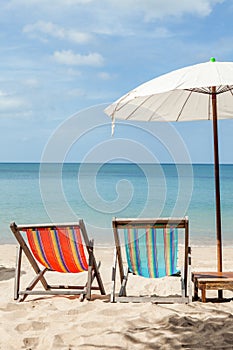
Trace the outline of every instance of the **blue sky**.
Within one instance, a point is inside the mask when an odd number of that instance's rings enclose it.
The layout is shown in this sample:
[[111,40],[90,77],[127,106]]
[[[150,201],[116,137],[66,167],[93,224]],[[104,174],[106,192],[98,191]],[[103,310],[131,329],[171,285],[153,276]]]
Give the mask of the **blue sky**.
[[[164,162],[177,160],[172,143],[166,144],[166,136],[173,127],[175,138],[179,138],[188,157],[191,162],[213,162],[211,123],[205,122],[179,123],[167,127],[159,124],[133,126],[128,124],[116,126],[114,141],[111,135],[110,119],[103,113],[104,107],[138,85],[157,76],[188,65],[207,61],[212,56],[221,61],[233,61],[233,2],[229,0],[199,0],[191,1],[169,0],[58,0],[54,1],[42,0],[0,0],[1,11],[0,16],[1,25],[0,38],[0,158],[0,162],[23,161],[28,162],[39,161],[46,158],[46,152],[53,151],[47,158],[74,161],[83,161],[89,159],[97,161],[108,160],[127,159],[140,162],[151,159],[151,154],[160,162]],[[221,163],[233,163],[233,120],[219,122],[220,158]],[[62,141],[50,150],[48,146],[58,133],[63,135],[66,144],[61,146]],[[131,144],[138,143],[137,151],[124,154],[125,139]],[[72,138],[72,144],[68,142],[70,120],[75,121],[72,132],[78,136]],[[91,128],[90,117],[95,127]],[[59,147],[63,148],[59,157]],[[145,156],[145,148],[149,158]]]

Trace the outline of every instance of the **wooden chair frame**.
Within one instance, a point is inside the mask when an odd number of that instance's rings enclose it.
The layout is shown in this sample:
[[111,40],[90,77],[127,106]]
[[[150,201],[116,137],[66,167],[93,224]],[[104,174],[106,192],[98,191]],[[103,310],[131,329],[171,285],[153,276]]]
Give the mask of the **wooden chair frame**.
[[[91,299],[91,290],[99,290],[103,296],[105,293],[105,289],[99,272],[100,262],[98,266],[93,251],[93,247],[94,243],[93,240],[89,240],[87,232],[83,220],[79,220],[78,223],[45,224],[23,225],[17,225],[13,222],[10,227],[19,245],[16,260],[14,295],[14,299],[20,301],[24,301],[28,295],[80,295],[80,299],[82,302],[86,296],[87,301]],[[88,255],[88,263],[87,280],[86,284],[82,286],[78,285],[49,285],[44,276],[47,271],[52,271],[46,268],[41,269],[37,262],[21,232],[23,229],[45,228],[64,227],[68,227],[70,226],[79,227],[83,238],[84,244],[86,247]],[[31,265],[36,275],[35,277],[24,290],[20,290],[20,281],[21,269],[22,253],[24,253]],[[40,280],[45,290],[34,290],[34,288]],[[96,278],[98,286],[92,286],[92,283]]]
[[[192,298],[191,281],[191,249],[189,246],[189,222],[187,217],[183,218],[115,218],[112,220],[113,234],[114,232],[115,248],[114,259],[112,271],[112,279],[111,302],[146,302],[150,301],[154,303],[186,303],[190,302]],[[124,270],[122,257],[120,236],[118,230],[126,228],[164,228],[167,227],[174,227],[180,229],[180,228],[184,229],[184,243],[185,241],[184,262],[181,278],[181,295],[179,296],[166,297],[162,296],[148,296],[142,297],[126,296],[126,289],[129,271],[128,267],[127,265],[125,271]],[[118,296],[115,291],[116,285],[116,280],[117,262],[119,270],[121,287]]]

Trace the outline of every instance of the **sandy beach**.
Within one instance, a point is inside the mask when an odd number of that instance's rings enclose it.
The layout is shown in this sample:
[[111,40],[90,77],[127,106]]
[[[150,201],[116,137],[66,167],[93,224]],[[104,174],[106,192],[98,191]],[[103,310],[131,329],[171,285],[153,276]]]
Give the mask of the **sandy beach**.
[[[157,305],[149,303],[139,304],[124,304],[116,303],[112,305],[109,301],[109,294],[111,287],[111,269],[113,257],[113,248],[95,248],[96,257],[102,261],[101,272],[107,293],[106,297],[95,293],[92,297],[92,301],[85,301],[81,303],[77,297],[58,296],[28,297],[23,303],[18,303],[13,300],[15,260],[16,250],[16,245],[0,245],[0,283],[1,287],[0,312],[1,327],[0,336],[0,349],[8,350],[15,349],[134,349],[233,349],[233,309],[232,292],[228,291],[224,292],[224,297],[228,298],[227,302],[220,303],[208,302],[204,304],[199,301],[188,304]],[[179,283],[164,278],[155,280],[150,280],[138,277],[134,277],[129,280],[128,290],[129,294],[136,295],[144,294],[179,293]],[[215,246],[211,247],[192,247],[192,270],[215,270]],[[224,270],[231,270],[232,262],[233,248],[224,248]],[[22,283],[29,278],[34,276],[25,258],[23,264]],[[208,292],[207,297],[216,297],[218,292]],[[54,272],[50,277],[56,281],[57,276]],[[68,279],[67,275],[61,276]],[[81,280],[85,276],[80,276]]]

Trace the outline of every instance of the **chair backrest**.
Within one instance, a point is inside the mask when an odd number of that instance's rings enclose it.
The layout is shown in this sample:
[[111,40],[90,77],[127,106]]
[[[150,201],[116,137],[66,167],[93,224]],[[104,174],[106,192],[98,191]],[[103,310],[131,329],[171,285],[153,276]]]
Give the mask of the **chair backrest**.
[[54,224],[52,225],[46,224],[43,225],[17,226],[18,230],[26,232],[27,239],[32,253],[37,261],[48,269],[60,272],[65,272],[76,273],[88,270],[88,265],[82,238],[82,231],[79,224]]
[[154,228],[153,227],[144,229],[132,228],[124,229],[126,255],[129,269],[132,273],[146,277],[155,278],[174,274],[178,272],[177,268],[178,250],[178,233],[176,228],[172,227],[166,228],[168,227]]
[[184,271],[185,276],[187,279],[188,259],[188,241],[189,237],[188,230],[188,218],[159,218],[145,219],[141,218],[135,219],[131,219],[114,218],[112,222],[113,226],[115,242],[118,255],[119,266],[121,278],[123,278],[123,265],[121,251],[120,230],[124,230],[124,243],[129,271],[142,276],[151,278],[162,277],[168,275],[172,275],[178,272],[177,268],[178,252],[178,232],[180,228],[183,231],[185,238]]

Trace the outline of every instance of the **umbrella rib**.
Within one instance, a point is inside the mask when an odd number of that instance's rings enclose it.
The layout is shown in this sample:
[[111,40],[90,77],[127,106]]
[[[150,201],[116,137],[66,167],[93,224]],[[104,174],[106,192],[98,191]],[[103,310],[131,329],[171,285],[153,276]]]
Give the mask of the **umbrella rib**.
[[230,91],[231,92],[233,88],[231,85],[228,85],[224,86],[220,86],[217,92],[217,94],[224,93],[228,91]]
[[196,88],[184,89],[184,90],[193,92],[198,93],[207,94],[211,94],[210,90],[208,89],[210,88],[206,88],[202,87],[204,88]]
[[185,102],[184,102],[182,107],[176,119],[176,121],[178,121],[183,111],[186,104],[187,104],[188,100],[190,97],[192,93],[192,91],[190,91],[189,94],[186,99]]
[[231,88],[230,90],[229,90],[232,96],[233,96],[233,93]]
[[[153,116],[157,113],[157,111],[161,106],[162,104],[163,106],[164,102],[163,100],[160,105],[159,105],[155,111],[153,111],[149,119],[148,120],[149,122],[152,121]],[[165,101],[169,98],[167,97],[166,97]]]
[[126,120],[129,120],[136,111],[142,106],[143,106],[143,104],[147,102],[149,99],[153,97],[153,95],[151,95],[149,96],[135,108],[127,117]]
[[118,108],[121,103],[129,96],[132,91],[130,91],[130,92],[123,96],[117,103],[115,108],[114,109],[113,115],[115,112],[121,111],[120,110],[126,105],[127,105],[128,102],[127,102],[120,106],[120,108]]

